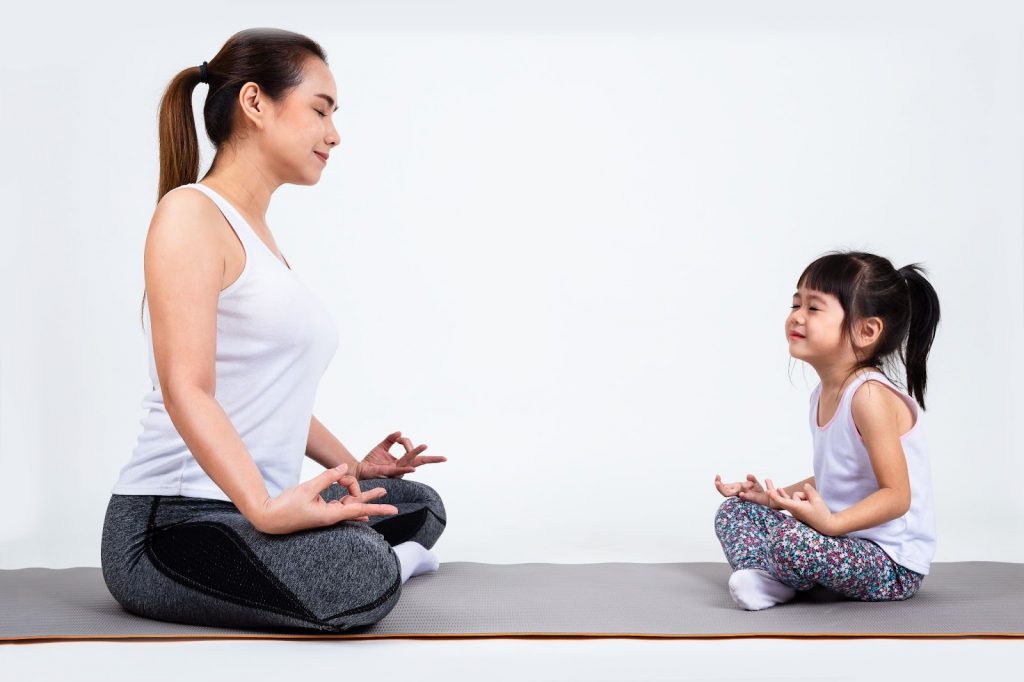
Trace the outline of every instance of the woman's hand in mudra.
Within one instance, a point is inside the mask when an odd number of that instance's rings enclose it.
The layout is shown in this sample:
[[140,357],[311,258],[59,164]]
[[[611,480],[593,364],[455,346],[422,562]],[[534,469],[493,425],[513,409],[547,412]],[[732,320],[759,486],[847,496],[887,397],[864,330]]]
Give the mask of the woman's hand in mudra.
[[[274,498],[268,498],[259,510],[252,524],[260,531],[270,534],[284,534],[307,529],[328,526],[344,521],[368,521],[370,516],[384,516],[398,514],[398,509],[392,505],[370,503],[388,494],[386,490],[380,487],[361,491],[356,478],[347,473],[348,465],[344,464],[327,470],[313,478],[287,489]],[[320,493],[336,482],[348,489],[348,494],[339,500],[325,501]]]
[[[446,457],[440,456],[422,456],[421,454],[427,447],[426,443],[414,447],[410,439],[401,436],[401,432],[396,432],[389,435],[379,444],[370,451],[358,466],[356,476],[358,480],[377,478],[401,478],[407,473],[412,473],[419,465],[446,461]],[[404,447],[405,453],[398,459],[389,452],[390,448],[397,443]]]

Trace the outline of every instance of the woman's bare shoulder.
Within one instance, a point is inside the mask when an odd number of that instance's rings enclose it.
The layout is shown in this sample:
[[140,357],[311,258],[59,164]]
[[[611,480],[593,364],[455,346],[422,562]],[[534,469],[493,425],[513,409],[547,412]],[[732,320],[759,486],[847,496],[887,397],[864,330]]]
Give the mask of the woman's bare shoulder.
[[218,206],[198,189],[183,187],[166,193],[157,204],[150,224],[146,242],[146,258],[163,257],[183,252],[191,253],[200,258],[214,258],[223,263],[225,250],[229,243],[226,239],[225,219]]
[[157,204],[150,224],[145,247],[145,268],[147,272],[147,286],[158,284],[157,280],[178,280],[180,276],[198,276],[215,291],[219,291],[224,268],[225,239],[224,218],[216,204],[199,190],[188,188],[180,188],[165,194]]

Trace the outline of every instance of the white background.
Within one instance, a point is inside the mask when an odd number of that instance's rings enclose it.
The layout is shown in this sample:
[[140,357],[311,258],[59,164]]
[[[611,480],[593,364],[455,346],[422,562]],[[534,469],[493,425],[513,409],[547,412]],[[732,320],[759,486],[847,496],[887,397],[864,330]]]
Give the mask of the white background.
[[[395,428],[450,459],[414,475],[444,495],[450,524],[436,548],[443,562],[723,561],[712,527],[715,473],[737,480],[749,471],[789,484],[812,473],[807,399],[817,380],[812,368],[790,362],[782,327],[796,279],[805,264],[832,248],[859,248],[928,267],[944,315],[930,361],[925,428],[932,462],[941,560],[1024,561],[1024,518],[1019,507],[1024,309],[1022,225],[1022,12],[1011,3],[821,2],[202,3],[185,0],[166,7],[109,3],[21,8],[0,62],[2,358],[0,362],[0,567],[99,565],[100,530],[110,489],[135,444],[149,380],[139,310],[143,287],[142,251],[158,185],[157,105],[167,83],[179,70],[211,59],[233,31],[269,25],[306,33],[324,46],[338,86],[341,143],[316,187],[285,186],[275,195],[267,219],[284,254],[342,326],[340,347],[319,388],[316,414],[359,456]],[[201,129],[205,171],[213,150]],[[197,113],[207,87],[196,88]]]

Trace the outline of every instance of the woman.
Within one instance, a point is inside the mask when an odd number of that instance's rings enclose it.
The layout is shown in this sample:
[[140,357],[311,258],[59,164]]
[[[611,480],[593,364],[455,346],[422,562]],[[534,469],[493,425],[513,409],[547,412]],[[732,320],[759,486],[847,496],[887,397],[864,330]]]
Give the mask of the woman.
[[[136,448],[113,489],[102,530],[101,564],[107,586],[123,608],[146,617],[200,625],[259,628],[299,628],[335,632],[376,622],[394,607],[405,579],[439,566],[431,548],[445,527],[442,499],[430,487],[402,479],[420,465],[446,460],[420,454],[427,448],[393,432],[359,462],[312,414],[316,387],[338,344],[335,322],[280,254],[264,217],[273,191],[285,183],[315,185],[339,139],[332,120],[337,91],[322,48],[306,36],[281,30],[253,29],[233,35],[209,64],[183,70],[170,83],[160,109],[160,190],[145,249],[145,277],[150,323],[147,336],[153,389],[142,402],[148,408]],[[210,171],[197,183],[199,155],[191,101],[195,85],[209,83],[203,118],[216,154]],[[299,484],[303,454],[328,468],[322,474]],[[397,460],[388,450],[399,443],[406,452]],[[358,480],[371,480],[373,488],[361,490]]]

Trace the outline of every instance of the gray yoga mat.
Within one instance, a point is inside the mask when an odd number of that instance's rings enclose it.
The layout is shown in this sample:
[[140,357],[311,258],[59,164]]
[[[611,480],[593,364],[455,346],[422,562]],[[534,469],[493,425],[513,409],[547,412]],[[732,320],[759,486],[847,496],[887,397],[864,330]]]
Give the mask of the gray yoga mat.
[[337,634],[222,629],[169,623],[142,618],[124,611],[109,594],[98,568],[0,570],[0,642],[63,639],[162,638],[210,639],[221,638],[267,638],[504,637],[630,637],[709,638],[763,636],[810,637],[1024,637],[1024,564],[985,562],[936,563],[916,597],[904,602],[860,602],[844,600],[820,587],[799,595],[796,601],[760,612],[745,612],[734,606],[725,587],[730,570],[725,563],[492,564],[455,562],[443,564],[438,572],[414,578],[405,585],[399,603],[381,622],[357,632]]

